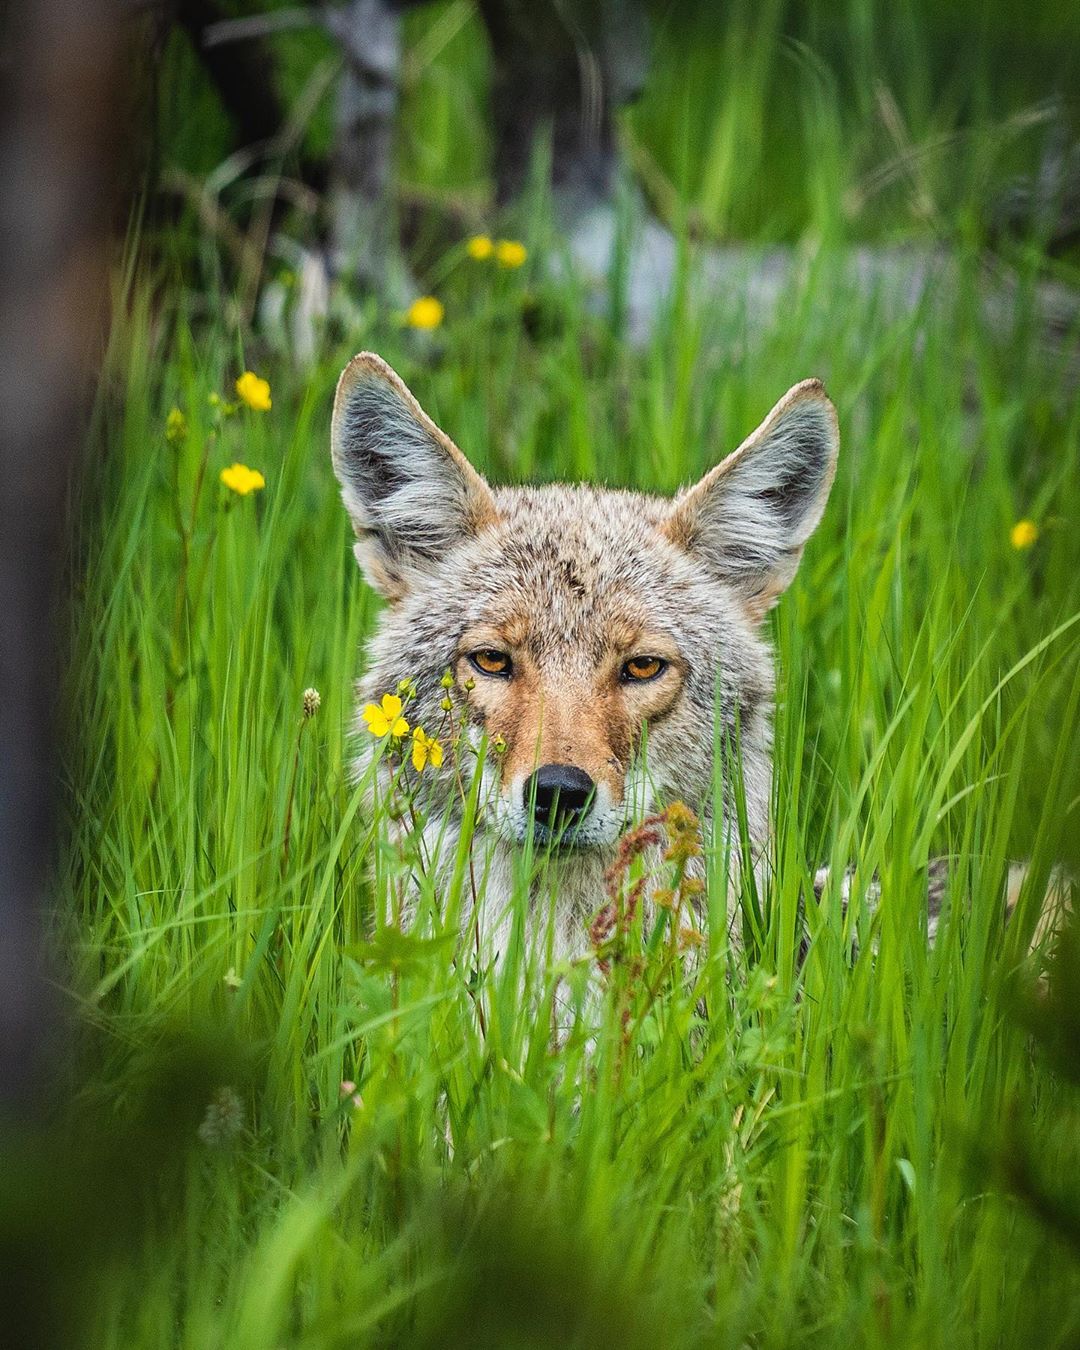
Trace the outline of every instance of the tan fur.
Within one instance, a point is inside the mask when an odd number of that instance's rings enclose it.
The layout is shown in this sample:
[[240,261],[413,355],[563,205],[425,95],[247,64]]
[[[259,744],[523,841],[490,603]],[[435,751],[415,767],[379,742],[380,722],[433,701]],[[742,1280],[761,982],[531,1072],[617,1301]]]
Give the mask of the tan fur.
[[[1056,867],[1051,871],[1039,908],[1039,912],[1028,947],[1029,954],[1051,953],[1065,926],[1072,918],[1072,887],[1064,868]],[[1010,866],[1007,879],[1006,915],[1009,919],[1014,915],[1030,870],[1027,863],[1015,863]]]
[[[501,778],[506,784],[548,762],[578,765],[596,781],[606,783],[615,803],[623,802],[625,775],[645,725],[668,710],[678,697],[683,680],[681,659],[664,634],[651,635],[628,625],[608,634],[607,649],[591,669],[546,671],[528,652],[529,622],[522,617],[509,624],[472,630],[463,635],[455,673],[472,719],[482,721],[491,736],[501,738],[506,748],[500,759]],[[509,651],[518,676],[511,682],[478,680],[464,653],[487,646]],[[619,682],[619,672],[626,652],[649,651],[672,662],[662,678],[637,686]]]

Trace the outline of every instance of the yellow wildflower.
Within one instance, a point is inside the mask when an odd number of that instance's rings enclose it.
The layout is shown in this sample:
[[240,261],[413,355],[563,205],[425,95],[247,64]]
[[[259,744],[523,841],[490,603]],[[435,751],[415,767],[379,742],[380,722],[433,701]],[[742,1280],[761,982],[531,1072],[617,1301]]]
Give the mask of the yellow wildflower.
[[178,445],[187,439],[188,432],[188,426],[186,418],[182,411],[177,407],[173,407],[167,415],[165,431],[166,439],[170,444]]
[[525,261],[527,257],[527,250],[521,242],[513,240],[499,240],[494,246],[494,252],[497,263],[503,268],[512,269],[520,267]]
[[494,251],[494,245],[492,240],[489,236],[481,234],[471,237],[466,244],[466,250],[469,257],[477,261],[484,261],[490,258]]
[[421,330],[430,330],[436,328],[443,322],[445,311],[443,304],[436,298],[432,296],[423,296],[415,300],[406,311],[405,320],[408,325]]
[[253,372],[249,370],[244,372],[235,382],[235,390],[240,399],[255,411],[262,412],[270,411],[272,404],[269,381],[259,377]]
[[1010,532],[1010,541],[1013,548],[1017,550],[1027,550],[1037,541],[1039,534],[1038,526],[1032,521],[1028,519],[1022,519],[1013,526]]
[[391,736],[400,737],[408,734],[409,726],[405,718],[401,716],[403,705],[401,698],[393,694],[384,694],[379,705],[369,703],[362,709],[362,716],[370,733],[377,737]]
[[416,726],[413,730],[412,762],[414,768],[419,774],[429,762],[434,769],[440,767],[443,761],[443,748],[437,739],[427,736],[420,726]]
[[265,479],[262,473],[238,462],[222,470],[220,474],[220,480],[224,486],[244,497],[253,491],[260,490],[265,487]]

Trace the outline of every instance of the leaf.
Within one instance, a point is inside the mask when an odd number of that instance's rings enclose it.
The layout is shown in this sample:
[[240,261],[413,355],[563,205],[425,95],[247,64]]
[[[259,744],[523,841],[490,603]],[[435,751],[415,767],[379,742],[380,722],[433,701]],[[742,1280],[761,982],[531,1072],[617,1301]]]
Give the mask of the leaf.
[[417,937],[403,932],[400,928],[391,925],[383,929],[369,942],[353,945],[345,949],[345,954],[366,966],[399,974],[414,973],[425,968],[442,950],[456,942],[456,934],[449,933],[430,938]]

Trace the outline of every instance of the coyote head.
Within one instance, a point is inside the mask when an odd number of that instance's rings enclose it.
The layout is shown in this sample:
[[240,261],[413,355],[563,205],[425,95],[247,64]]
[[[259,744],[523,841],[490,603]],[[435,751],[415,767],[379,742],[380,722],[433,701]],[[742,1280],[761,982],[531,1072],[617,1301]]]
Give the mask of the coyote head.
[[[552,840],[581,850],[612,845],[632,812],[680,798],[707,813],[713,794],[715,748],[725,733],[738,741],[751,832],[764,838],[770,781],[771,655],[760,631],[762,617],[793,578],[805,543],[822,515],[835,467],[839,439],[835,411],[818,380],[807,380],[791,389],[750,436],[697,483],[671,500],[586,486],[493,489],[422,410],[395,372],[374,354],[362,353],[349,362],[338,383],[332,426],[332,460],[357,537],[355,553],[368,581],[388,602],[371,645],[361,696],[376,699],[406,677],[416,682],[412,719],[437,728],[444,671],[453,672],[455,706],[476,741],[485,732],[506,748],[488,759],[491,825],[503,838]],[[430,801],[454,809],[448,765],[424,776]]]

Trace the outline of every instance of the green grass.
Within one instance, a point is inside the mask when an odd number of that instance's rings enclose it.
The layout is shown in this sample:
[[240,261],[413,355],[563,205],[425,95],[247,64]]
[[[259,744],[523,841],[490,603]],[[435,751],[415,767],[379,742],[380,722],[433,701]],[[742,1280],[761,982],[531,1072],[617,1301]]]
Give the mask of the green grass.
[[[881,13],[856,4],[793,16],[784,6],[738,6],[727,46],[659,24],[656,80],[623,129],[655,195],[706,234],[825,240],[772,327],[758,334],[734,294],[702,298],[684,276],[648,347],[635,351],[544,269],[551,243],[537,225],[522,271],[502,274],[432,245],[423,283],[446,302],[446,324],[419,336],[370,304],[307,372],[267,337],[232,328],[231,284],[217,251],[182,228],[164,240],[176,272],[138,252],[117,284],[114,318],[76,511],[65,668],[67,838],[58,881],[59,982],[71,1012],[59,1152],[24,1193],[59,1269],[86,1268],[71,1290],[74,1336],[98,1347],[591,1346],[1071,1346],[1080,1342],[1078,989],[1066,976],[1031,1007],[1025,948],[1049,866],[1080,868],[1080,411],[1071,338],[1048,349],[1029,313],[993,333],[978,321],[978,260],[967,259],[958,296],[899,320],[843,282],[836,242],[850,233],[895,234],[911,226],[914,201],[933,201],[932,226],[961,238],[1023,141],[1000,129],[1049,90],[1070,59],[1060,30],[1034,29],[1017,49],[1004,7],[983,8],[970,62],[955,62],[945,13],[908,3]],[[551,999],[581,980],[514,945],[494,973],[454,941],[396,941],[383,913],[411,868],[349,775],[351,689],[377,609],[356,568],[329,461],[329,410],[340,365],[364,346],[381,352],[482,470],[497,482],[587,478],[669,492],[717,462],[799,377],[821,375],[840,410],[842,458],[828,512],[771,624],[778,656],[773,874],[762,896],[746,898],[746,948],[733,952],[717,922],[694,972],[678,979],[654,956],[655,995],[617,975],[601,1007],[552,1037]],[[413,53],[401,158],[406,180],[483,197],[483,55],[469,7],[451,4],[409,18]],[[895,152],[874,128],[875,80],[892,92],[919,154],[919,193],[903,175],[849,211],[844,198]],[[819,863],[881,876],[881,910],[843,915],[835,886],[806,912],[810,951],[800,961],[799,898]],[[950,857],[956,902],[933,950],[924,942],[926,858]],[[273,410],[222,418],[209,403],[250,366],[272,382]],[[205,110],[164,144],[195,169],[216,140]],[[1008,929],[999,904],[1008,859],[1031,858],[1033,879]],[[262,470],[266,490],[239,500],[217,478],[236,459]],[[195,109],[192,70],[175,60],[162,98]],[[456,896],[428,887],[427,938]],[[1012,548],[1009,529],[1028,517],[1041,531],[1029,551]],[[179,447],[164,432],[173,405],[189,423]],[[312,685],[323,705],[302,730],[302,692]],[[300,84],[304,51],[285,46]],[[1034,250],[1021,281],[1045,266]]]
[[[1075,1342],[1080,1333],[1080,1265],[1014,1190],[1031,1154],[1035,1188],[1077,1173],[1077,1102],[1034,1049],[1009,999],[1037,894],[1005,932],[998,902],[1007,858],[1076,861],[1080,559],[1080,399],[1028,328],[987,335],[972,318],[971,300],[884,326],[871,297],[841,296],[827,255],[763,340],[748,349],[736,303],[671,315],[648,350],[630,352],[570,302],[529,337],[518,303],[541,284],[542,243],[521,274],[446,264],[447,323],[428,340],[376,319],[308,374],[183,314],[152,316],[144,284],[121,296],[92,441],[100,449],[78,526],[68,668],[70,841],[61,879],[80,1049],[70,1087],[78,1116],[134,1141],[121,1193],[138,1192],[138,1235],[93,1283],[90,1344],[214,1346],[399,1344],[962,1345]],[[733,446],[797,376],[822,374],[840,408],[843,457],[828,514],[774,620],[779,662],[775,868],[757,941],[734,954],[717,925],[691,985],[670,978],[621,1044],[615,1006],[592,1048],[520,1003],[523,951],[480,980],[452,942],[409,948],[369,939],[377,905],[369,869],[394,882],[404,868],[348,778],[350,683],[376,609],[355,568],[326,449],[333,380],[346,354],[363,345],[383,351],[482,468],[498,479],[588,476],[670,490]],[[798,964],[795,910],[809,868],[829,860],[882,875],[881,915],[843,920],[835,892],[809,911],[810,955]],[[933,952],[923,943],[924,862],[932,852],[953,857],[958,904]],[[271,379],[274,409],[215,421],[207,399],[252,363]],[[240,1133],[208,1144],[196,1131],[219,1087],[233,1088]],[[237,457],[266,473],[267,489],[241,501],[219,487],[218,471]],[[1008,531],[1023,516],[1042,528],[1031,551],[1015,552]],[[190,435],[175,449],[163,433],[170,406],[185,410]],[[314,685],[323,705],[301,735],[301,691]],[[556,972],[532,971],[534,995],[549,999]],[[364,1107],[341,1101],[341,1081],[356,1081]],[[852,922],[865,940],[853,964],[847,956]]]

